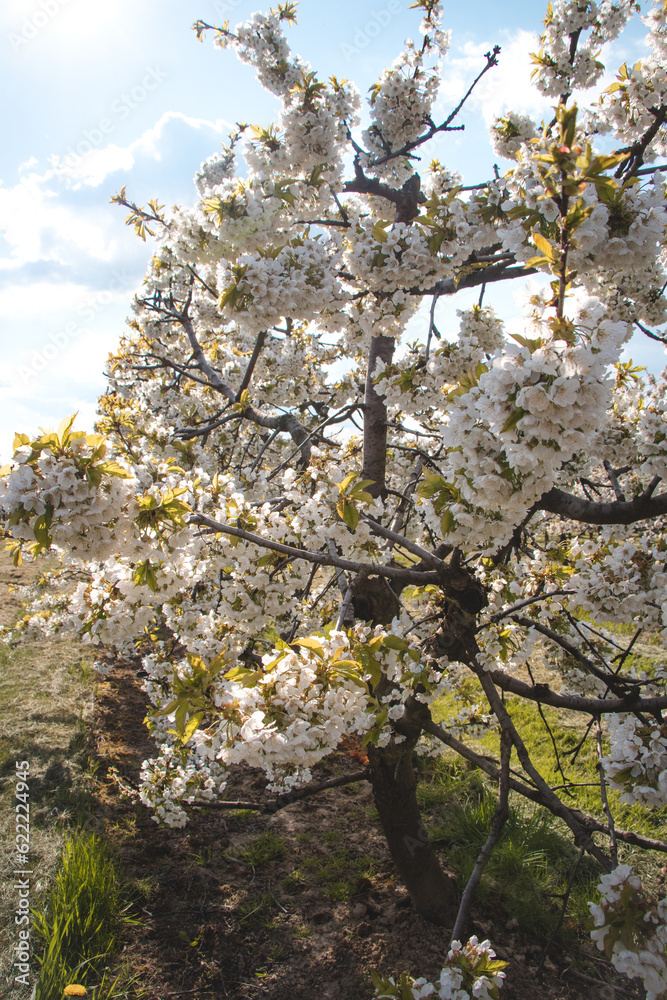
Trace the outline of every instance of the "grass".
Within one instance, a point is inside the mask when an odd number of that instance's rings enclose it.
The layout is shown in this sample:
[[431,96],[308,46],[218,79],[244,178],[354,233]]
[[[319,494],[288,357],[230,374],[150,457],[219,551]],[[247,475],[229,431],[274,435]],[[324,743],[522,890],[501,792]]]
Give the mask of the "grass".
[[[568,908],[569,925],[584,921],[588,915],[587,901],[592,899],[600,873],[599,866],[586,856],[577,866],[578,850],[556,828],[556,822],[550,814],[530,810],[522,806],[512,806],[498,842],[487,865],[477,892],[478,904],[501,904],[508,917],[516,917],[521,927],[541,936],[548,936],[558,919],[562,897],[571,874],[576,867]],[[447,862],[457,873],[460,888],[465,886],[488,834],[496,806],[495,795],[484,789],[476,804],[455,805],[440,822],[432,826],[429,832],[437,843],[444,844]]]
[[[480,905],[499,904],[522,925],[546,937],[558,918],[562,903],[561,899],[578,853],[563,822],[511,792],[509,817],[474,896]],[[418,795],[430,835],[444,849],[448,866],[458,873],[459,884],[464,887],[488,834],[497,799],[486,776],[453,754],[448,753],[420,764],[422,772]],[[527,748],[533,764],[551,787],[569,784],[569,789],[557,791],[569,806],[604,820],[602,807],[594,730],[580,747],[587,721],[545,705],[542,718],[535,703],[510,697],[504,702]],[[567,908],[564,931],[581,927],[588,916],[587,901],[596,899],[596,887],[601,870],[587,855],[577,867]],[[654,810],[620,804],[618,792],[608,792],[617,826],[664,840],[667,821],[667,809]],[[620,844],[619,859],[634,865],[650,890],[659,868],[654,855]],[[499,757],[499,732],[494,730],[473,744],[476,752]],[[453,704],[450,696],[437,703],[435,716],[441,720],[452,714]],[[554,742],[557,748],[561,771],[556,762]]]
[[239,906],[237,911],[241,927],[247,931],[269,930],[273,928],[274,922],[275,903],[270,893],[266,892],[258,896],[253,896],[248,898]]
[[327,854],[308,856],[301,859],[300,868],[295,870],[283,880],[284,887],[289,891],[295,891],[302,886],[310,884],[320,887],[330,902],[345,901],[370,887],[372,881],[378,874],[378,862],[369,855],[358,855],[346,848],[340,848]]
[[91,1000],[106,1000],[127,995],[129,977],[123,970],[112,981],[108,969],[109,963],[118,948],[123,927],[132,921],[127,916],[117,865],[108,847],[95,835],[79,834],[68,840],[63,851],[61,868],[43,906],[34,913],[33,930],[36,941],[42,946],[38,959],[40,968],[34,1000],[61,1000],[65,986],[75,983],[88,988],[92,986]]
[[[83,645],[72,636],[46,639],[24,639],[16,647],[0,642],[0,700],[3,716],[0,743],[0,994],[8,1000],[25,1000],[25,987],[14,982],[12,966],[15,940],[13,914],[15,903],[12,874],[13,869],[15,761],[26,760],[30,764],[29,783],[31,830],[30,863],[35,875],[31,887],[31,904],[38,907],[55,876],[65,839],[72,830],[89,822],[93,803],[88,750],[88,722],[92,713],[94,684]],[[25,613],[18,593],[10,587],[25,584],[42,572],[43,563],[14,568],[8,555],[0,550],[0,623],[9,625]]]
[[268,830],[259,835],[244,848],[238,852],[238,858],[256,868],[265,867],[284,858],[287,848],[285,841],[272,831]]

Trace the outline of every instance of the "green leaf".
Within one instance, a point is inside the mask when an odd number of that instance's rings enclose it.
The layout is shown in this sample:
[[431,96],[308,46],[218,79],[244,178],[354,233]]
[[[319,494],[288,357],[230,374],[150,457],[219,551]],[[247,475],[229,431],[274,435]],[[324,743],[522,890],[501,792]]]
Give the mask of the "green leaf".
[[372,229],[372,236],[379,243],[383,243],[387,241],[388,237],[386,230],[392,223],[390,221],[380,220],[373,224]]
[[154,710],[150,712],[150,716],[156,718],[166,716],[172,713],[176,709],[180,702],[180,698],[176,698],[169,702],[167,706],[160,710]]
[[391,634],[384,637],[383,646],[392,650],[405,652],[409,647],[407,641],[397,636]]
[[33,531],[35,539],[42,546],[46,548],[50,547],[52,540],[48,529],[50,524],[50,520],[46,515],[42,515],[35,520],[33,527]]
[[246,687],[254,687],[263,675],[263,672],[240,666],[231,668],[225,675],[225,679],[234,680]]
[[188,707],[186,701],[180,700],[175,712],[175,723],[176,729],[179,734],[183,733],[185,729],[187,717],[187,711]]
[[351,492],[352,494],[356,494],[360,491],[364,491],[366,487],[372,485],[374,482],[374,480],[367,479],[365,480],[361,480],[357,483],[355,485]]
[[504,433],[516,427],[519,422],[526,413],[527,411],[518,406],[516,409],[512,410],[506,421],[501,429],[501,433]]
[[522,346],[527,348],[530,352],[532,354],[544,346],[545,341],[541,338],[530,339],[518,334],[509,334],[512,339],[513,339]]
[[359,512],[354,504],[345,496],[341,495],[338,500],[336,505],[338,513],[353,533],[359,522],[360,517]]
[[94,468],[110,476],[125,479],[133,478],[133,473],[114,461],[106,461],[95,464]]
[[62,446],[65,447],[69,440],[69,434],[78,413],[75,413],[69,417],[62,420],[58,427],[57,436]]
[[543,256],[535,256],[526,261],[525,266],[527,268],[538,267],[542,265],[551,265],[552,261],[548,258]]
[[[358,472],[352,472],[347,475],[342,482],[338,486],[340,493],[344,493],[349,485],[356,479],[359,474]],[[366,485],[368,485],[368,481],[366,481]]]

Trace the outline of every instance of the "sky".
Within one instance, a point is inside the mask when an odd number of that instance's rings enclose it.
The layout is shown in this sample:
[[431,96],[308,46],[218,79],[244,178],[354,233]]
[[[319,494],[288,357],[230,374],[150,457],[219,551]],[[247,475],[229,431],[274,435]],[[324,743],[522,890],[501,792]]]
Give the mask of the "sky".
[[[194,203],[193,175],[203,160],[218,150],[236,121],[268,125],[276,117],[277,103],[232,52],[215,49],[207,35],[201,44],[190,27],[196,19],[234,26],[261,6],[256,0],[126,0],[93,4],[84,0],[9,0],[0,6],[0,86],[5,96],[0,113],[3,138],[0,154],[0,464],[11,457],[14,431],[33,433],[78,410],[77,427],[93,429],[96,399],[104,389],[104,362],[122,334],[133,294],[140,286],[151,251],[124,223],[125,210],[109,201],[124,184],[129,198],[142,205],[154,196],[165,205]],[[530,85],[530,51],[536,50],[543,12],[540,0],[471,0],[466,4],[445,1],[445,24],[454,34],[436,110],[445,118],[484,63],[484,53],[498,43],[501,47],[499,66],[486,76],[461,118],[467,129],[443,136],[434,152],[448,168],[461,171],[467,184],[491,177],[494,160],[486,130],[494,115],[510,108],[542,118],[549,106]],[[398,53],[406,36],[417,36],[419,13],[409,9],[410,0],[300,0],[297,25],[289,30],[290,45],[324,77],[332,74],[353,79],[364,93]],[[640,58],[645,30],[639,23],[614,43],[606,61],[610,83],[619,64]],[[510,324],[520,322],[513,290],[495,286],[488,300]],[[665,364],[659,346],[632,340],[632,359],[657,371]],[[477,294],[459,295],[438,319],[440,329],[455,322],[455,309],[469,306]]]

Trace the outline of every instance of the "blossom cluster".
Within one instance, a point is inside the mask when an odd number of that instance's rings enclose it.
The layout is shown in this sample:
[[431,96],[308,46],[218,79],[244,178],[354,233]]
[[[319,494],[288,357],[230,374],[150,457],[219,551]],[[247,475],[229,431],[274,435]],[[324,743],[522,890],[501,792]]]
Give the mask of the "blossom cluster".
[[598,3],[591,0],[553,0],[549,8],[539,54],[536,58],[538,70],[535,75],[537,88],[547,96],[558,97],[575,89],[587,89],[597,82],[605,68],[597,58],[599,46],[616,38],[638,6],[635,0],[602,0]]
[[643,980],[648,1000],[658,1000],[667,988],[667,899],[660,900],[655,907],[649,907],[642,895],[641,881],[628,864],[617,865],[611,873],[602,876],[598,887],[602,898],[599,904],[589,903],[593,926],[591,936],[600,950],[604,950],[616,969],[630,978],[639,977]]
[[521,147],[536,136],[536,128],[532,119],[528,116],[509,110],[504,115],[496,117],[489,131],[494,150],[496,154],[508,159],[515,160]]
[[[197,654],[175,663],[153,657],[145,657],[146,690],[154,708],[150,727],[160,749],[159,757],[147,762],[142,773],[141,799],[156,811],[156,818],[170,825],[185,825],[184,804],[208,797],[219,787],[230,764],[242,763],[263,769],[272,790],[283,792],[308,782],[312,766],[338,746],[344,734],[369,735],[379,746],[402,738],[392,735],[391,721],[402,716],[402,706],[420,676],[427,677],[418,650],[394,632],[358,625],[350,632],[332,631],[329,636],[308,637],[275,647],[249,666],[229,645],[207,665]],[[383,677],[395,693],[379,696],[370,693]],[[205,729],[198,726],[204,714],[209,722]]]
[[[642,139],[655,122],[655,109],[665,104],[667,96],[667,73],[665,69],[667,50],[667,19],[663,3],[655,2],[651,10],[643,20],[648,27],[647,43],[651,51],[631,68],[624,64],[621,68],[616,80],[601,96],[600,103],[593,116],[595,126],[601,133],[612,133],[629,147]],[[664,131],[658,129],[646,144],[644,156],[648,163],[666,152]]]
[[643,723],[633,716],[611,716],[608,723],[609,738],[611,746],[609,754],[601,762],[611,788],[621,791],[621,800],[630,804],[637,803],[657,809],[667,804],[667,731],[664,726]]
[[423,1000],[429,996],[441,1000],[497,1000],[498,992],[506,976],[503,970],[507,963],[496,959],[496,954],[488,940],[479,942],[476,936],[472,936],[464,946],[458,941],[453,941],[444,966],[439,976],[432,983],[423,977],[416,979],[405,973],[397,981],[392,977],[383,978],[376,973],[372,973],[375,990],[375,1000]]
[[[407,39],[403,53],[383,73],[371,91],[370,111],[372,123],[362,136],[369,155],[363,157],[363,163],[392,184],[400,187],[413,172],[412,166],[405,154],[399,155],[405,145],[417,139],[431,120],[431,110],[437,94],[440,80],[440,58],[448,51],[450,40],[449,33],[441,29],[442,11],[439,4],[434,4],[428,16],[422,23],[423,44],[418,47],[412,39]],[[434,65],[429,65],[428,61],[433,56],[437,57]]]

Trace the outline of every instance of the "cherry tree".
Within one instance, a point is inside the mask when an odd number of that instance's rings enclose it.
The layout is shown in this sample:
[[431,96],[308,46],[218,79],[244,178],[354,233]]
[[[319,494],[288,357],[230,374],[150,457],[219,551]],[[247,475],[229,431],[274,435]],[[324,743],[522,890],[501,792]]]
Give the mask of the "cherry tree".
[[[14,463],[2,470],[2,503],[14,558],[53,549],[88,576],[74,591],[37,599],[21,630],[75,628],[103,651],[141,648],[157,755],[142,766],[140,797],[162,823],[182,827],[192,804],[235,806],[224,794],[229,768],[240,763],[266,772],[269,812],[337,783],[368,780],[394,864],[420,915],[454,928],[450,955],[439,982],[376,980],[380,996],[495,996],[503,978],[488,942],[459,945],[472,893],[507,814],[510,790],[556,815],[603,870],[592,936],[620,971],[643,978],[651,998],[667,988],[667,900],[652,904],[630,866],[618,863],[619,843],[667,852],[666,844],[617,827],[606,790],[650,808],[667,804],[667,669],[633,667],[632,648],[641,631],[667,629],[667,491],[667,411],[665,377],[653,378],[620,357],[633,331],[665,342],[665,183],[658,161],[667,153],[667,4],[619,0],[549,2],[534,74],[535,87],[554,104],[544,123],[508,110],[490,129],[495,150],[511,166],[470,184],[424,153],[464,123],[469,95],[503,55],[489,50],[459,104],[438,115],[436,101],[449,41],[438,0],[418,0],[420,31],[372,87],[367,103],[348,79],[323,79],[288,47],[286,32],[296,7],[288,2],[233,28],[196,22],[197,35],[237,54],[281,104],[275,124],[238,128],[196,174],[196,206],[165,212],[156,200],[140,207],[122,190],[116,197],[141,238],[154,237],[154,253],[126,335],[111,360],[95,434],[74,430],[72,417],[39,438],[17,435]],[[498,805],[487,843],[461,901],[425,833],[416,793],[415,753],[438,753],[452,749],[498,783]],[[599,752],[605,821],[582,813],[546,781],[533,763],[504,694],[564,710],[582,719]],[[646,57],[599,93],[600,49],[642,12],[648,32]],[[346,736],[362,740],[369,767],[326,782],[313,781],[310,770]],[[492,306],[494,289],[509,281],[523,291],[522,333],[509,333]],[[473,683],[478,699],[438,725],[430,713],[433,700]],[[479,304],[458,311],[458,332],[438,327],[443,300],[478,287]],[[529,663],[537,647],[562,677],[558,686],[534,682]],[[496,727],[501,735],[497,760],[475,749],[474,738]]]

